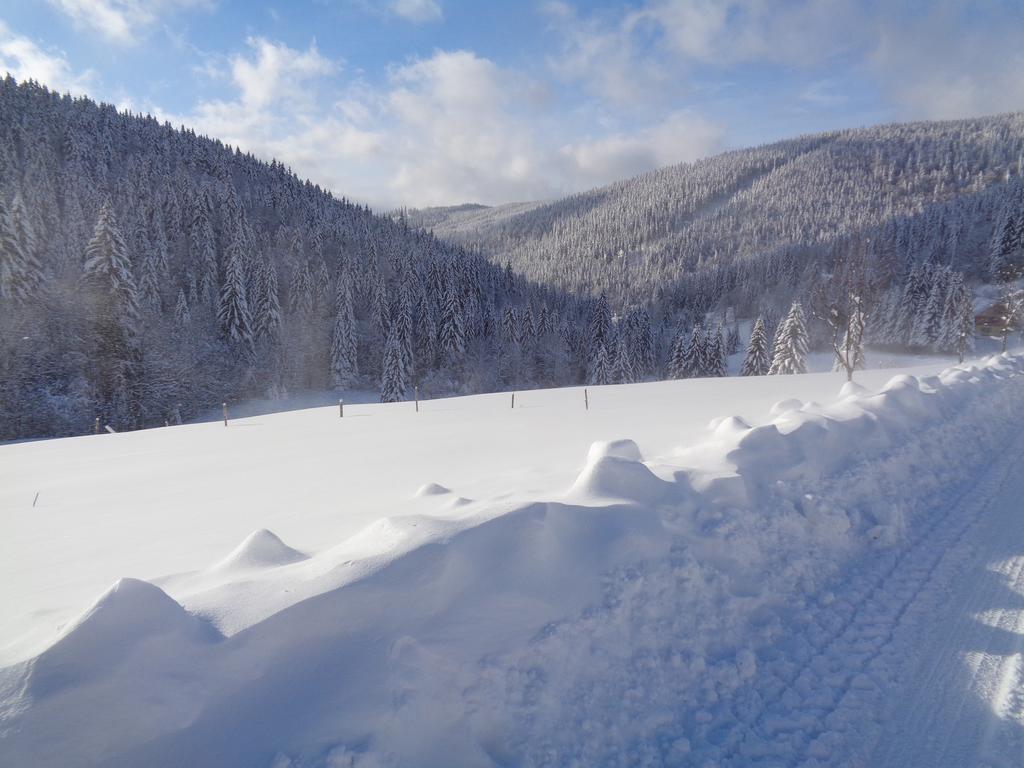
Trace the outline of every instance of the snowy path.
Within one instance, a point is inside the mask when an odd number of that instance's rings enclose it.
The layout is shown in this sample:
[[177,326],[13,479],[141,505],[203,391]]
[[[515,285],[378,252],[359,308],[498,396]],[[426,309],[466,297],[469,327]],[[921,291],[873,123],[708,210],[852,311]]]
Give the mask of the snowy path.
[[[879,556],[872,567],[859,567],[849,582],[827,596],[817,612],[806,615],[807,627],[799,628],[775,649],[777,656],[705,731],[707,756],[725,765],[832,765],[960,767],[967,766],[1017,766],[1024,762],[1024,490],[1024,475],[1018,470],[1024,453],[1023,438],[907,548],[895,556]],[[734,714],[747,701],[747,717]]]

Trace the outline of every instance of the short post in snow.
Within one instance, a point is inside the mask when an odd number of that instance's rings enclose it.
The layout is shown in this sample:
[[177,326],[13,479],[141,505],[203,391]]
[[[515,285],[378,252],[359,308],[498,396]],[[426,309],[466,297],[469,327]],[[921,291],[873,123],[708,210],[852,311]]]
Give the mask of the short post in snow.
[[515,392],[513,392],[511,396],[511,408],[514,409],[515,405]]
[[339,418],[343,418],[344,414],[343,410],[344,406],[344,402],[342,398],[338,400],[339,412]]
[[414,390],[415,410],[418,414],[419,410],[419,405],[418,386],[414,386]]
[[228,425],[228,411],[226,402],[223,402],[222,405],[223,416],[224,426],[227,427]]
[[584,390],[585,406],[585,410],[589,411],[589,404],[588,391],[586,387]]
[[34,498],[32,505],[33,508],[35,508],[40,494],[41,493],[37,491]]
[[100,418],[96,416],[94,423],[94,434],[99,434],[100,432]]

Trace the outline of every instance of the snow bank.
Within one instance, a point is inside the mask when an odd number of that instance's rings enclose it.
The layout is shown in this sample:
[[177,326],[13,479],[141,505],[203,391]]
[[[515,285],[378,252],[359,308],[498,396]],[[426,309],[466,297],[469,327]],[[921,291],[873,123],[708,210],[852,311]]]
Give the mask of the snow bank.
[[[231,572],[221,583],[183,596],[188,611],[153,585],[125,581],[40,657],[0,672],[0,763],[63,766],[71,755],[111,765],[270,765],[283,766],[697,764],[719,760],[717,736],[755,703],[736,698],[759,669],[775,662],[763,652],[797,615],[810,611],[842,569],[881,546],[896,549],[1005,445],[1019,425],[1010,417],[1024,390],[1022,359],[998,356],[925,379],[898,375],[876,393],[846,386],[831,406],[783,401],[761,425],[734,416],[713,421],[704,440],[647,461],[631,439],[594,443],[574,483],[565,492],[527,501],[472,502],[454,512],[438,487],[409,503],[447,505],[439,516],[399,515],[306,560],[265,531],[253,536],[217,568]],[[212,634],[203,617],[213,620],[223,635]]]

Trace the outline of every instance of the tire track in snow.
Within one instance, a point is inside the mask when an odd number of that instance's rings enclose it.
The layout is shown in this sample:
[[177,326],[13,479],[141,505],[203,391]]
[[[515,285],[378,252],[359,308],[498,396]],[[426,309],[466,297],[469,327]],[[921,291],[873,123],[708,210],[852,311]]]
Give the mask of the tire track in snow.
[[[862,567],[857,578],[837,595],[838,600],[816,617],[816,623],[808,626],[808,635],[815,639],[804,663],[796,665],[791,674],[773,675],[773,669],[785,669],[788,659],[772,664],[751,685],[764,704],[746,720],[727,725],[725,734],[708,733],[709,740],[720,745],[709,757],[720,765],[845,765],[862,763],[884,731],[880,710],[898,672],[920,641],[919,630],[941,606],[945,589],[972,559],[971,532],[1007,484],[1019,497],[1024,494],[1024,479],[1010,477],[1024,448],[1024,439],[1019,439],[982,478],[936,515],[920,534],[887,565]],[[948,681],[942,679],[931,682],[940,686]],[[886,764],[871,760],[870,765]]]

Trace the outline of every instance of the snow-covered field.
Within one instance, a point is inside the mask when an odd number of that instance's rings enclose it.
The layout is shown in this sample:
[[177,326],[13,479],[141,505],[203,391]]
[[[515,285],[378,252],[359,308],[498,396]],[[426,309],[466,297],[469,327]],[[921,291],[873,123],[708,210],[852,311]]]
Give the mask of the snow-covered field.
[[1017,765],[1024,754],[1024,536],[1021,416],[1024,358],[1003,356],[940,372],[943,364],[859,373],[857,386],[843,386],[840,374],[704,380],[590,388],[587,411],[582,388],[521,393],[472,397],[409,404],[337,406],[147,431],[0,446],[0,764],[165,766],[606,765]]

